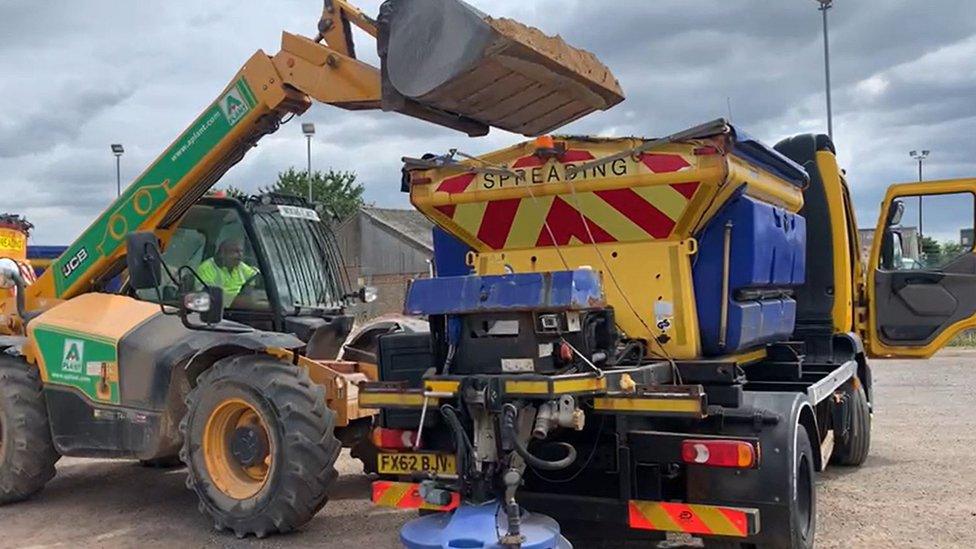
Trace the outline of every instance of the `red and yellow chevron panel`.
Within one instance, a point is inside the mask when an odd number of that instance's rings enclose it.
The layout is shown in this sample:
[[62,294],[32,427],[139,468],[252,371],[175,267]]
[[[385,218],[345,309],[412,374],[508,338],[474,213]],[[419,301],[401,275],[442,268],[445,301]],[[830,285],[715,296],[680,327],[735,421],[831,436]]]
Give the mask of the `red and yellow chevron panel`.
[[419,491],[420,485],[415,483],[384,481],[375,481],[372,485],[372,502],[379,506],[403,509],[419,509],[437,511],[450,511],[458,507],[460,502],[460,495],[454,491],[450,504],[444,506],[440,506],[427,503],[421,496]]
[[737,537],[747,537],[759,532],[759,513],[757,509],[738,508],[693,504],[630,500],[629,505],[629,527],[636,529],[677,532],[704,535],[717,535]]
[[[576,191],[535,195],[529,188],[521,197],[437,205],[433,208],[452,220],[460,229],[492,250],[665,239],[669,237],[700,186],[698,180],[678,183],[610,188],[604,190]],[[571,149],[552,160],[533,155],[514,159],[509,168],[517,177],[491,173],[466,173],[448,177],[435,184],[435,193],[455,194],[479,191],[488,191],[553,183],[578,182],[597,179],[608,180],[642,174],[658,174],[680,172],[693,166],[680,154],[647,153],[574,172],[567,171],[567,167],[596,159],[588,150]]]

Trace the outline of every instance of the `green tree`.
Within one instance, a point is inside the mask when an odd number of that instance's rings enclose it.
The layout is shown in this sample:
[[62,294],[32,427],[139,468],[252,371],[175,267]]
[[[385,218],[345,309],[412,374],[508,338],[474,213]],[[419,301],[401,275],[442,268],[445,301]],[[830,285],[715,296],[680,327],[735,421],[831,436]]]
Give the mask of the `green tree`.
[[924,235],[921,239],[921,246],[922,258],[926,265],[932,265],[937,263],[942,254],[942,247],[939,242],[932,238]]
[[[314,170],[311,178],[312,198],[313,202],[321,204],[339,220],[344,220],[355,212],[364,204],[363,195],[365,189],[363,185],[356,182],[356,174],[352,172],[338,172],[331,169],[325,172]],[[261,192],[274,192],[294,195],[307,198],[309,190],[309,180],[306,171],[299,171],[292,167],[287,170],[278,174],[278,181],[274,184],[260,189]]]

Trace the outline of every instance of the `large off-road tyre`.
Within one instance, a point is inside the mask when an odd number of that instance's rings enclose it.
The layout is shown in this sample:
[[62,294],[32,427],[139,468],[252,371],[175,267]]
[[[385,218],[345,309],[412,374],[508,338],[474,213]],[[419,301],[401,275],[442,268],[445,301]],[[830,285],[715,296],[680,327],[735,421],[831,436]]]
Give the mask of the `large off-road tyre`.
[[187,415],[181,423],[184,444],[180,457],[188,467],[187,486],[198,494],[201,512],[213,518],[215,529],[231,531],[240,538],[252,534],[258,537],[291,531],[308,522],[327,502],[326,490],[337,475],[334,465],[341,445],[334,435],[335,414],[327,407],[323,388],[313,383],[304,369],[265,355],[246,355],[223,359],[201,375],[187,399]]
[[841,396],[846,416],[847,430],[843,433],[839,433],[835,430],[834,448],[831,459],[832,463],[843,466],[861,466],[866,460],[870,451],[871,429],[871,413],[864,388],[856,376],[851,383],[845,385]]
[[55,464],[60,457],[53,445],[41,381],[36,368],[19,359],[9,356],[0,356],[0,504],[24,500],[42,489],[55,475]]

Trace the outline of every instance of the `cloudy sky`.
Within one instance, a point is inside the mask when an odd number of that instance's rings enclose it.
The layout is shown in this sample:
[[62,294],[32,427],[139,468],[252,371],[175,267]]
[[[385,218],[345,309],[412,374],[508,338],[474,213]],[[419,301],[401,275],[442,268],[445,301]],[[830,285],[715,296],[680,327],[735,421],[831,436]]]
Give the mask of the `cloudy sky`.
[[[0,0],[0,93],[6,106],[0,119],[0,210],[24,213],[36,224],[35,244],[67,244],[115,197],[115,165],[108,144],[123,142],[122,182],[132,181],[216,95],[255,49],[277,52],[281,29],[312,35],[321,4],[315,0],[117,2]],[[613,0],[471,0],[474,5],[494,15],[514,17],[596,53],[617,75],[628,97],[620,106],[573,123],[564,131],[608,135],[663,135],[728,113],[729,101],[734,123],[771,144],[791,134],[826,131],[821,20],[813,0]],[[926,178],[976,176],[976,23],[970,0],[838,0],[830,14],[835,138],[842,163],[847,169],[862,226],[873,226],[884,187],[917,177],[908,150],[931,149]],[[367,187],[366,200],[380,206],[407,207],[406,197],[399,193],[399,157],[455,147],[472,154],[515,143],[519,137],[494,130],[488,138],[474,139],[391,113],[351,113],[319,104],[302,117],[319,128],[313,143],[313,167],[356,171]],[[297,120],[262,141],[222,182],[250,190],[273,181],[278,171],[305,163],[305,145]],[[931,225],[948,236],[963,223],[932,217]],[[375,62],[374,46],[361,34],[358,47],[363,58]],[[362,10],[375,15],[380,0],[361,0]]]

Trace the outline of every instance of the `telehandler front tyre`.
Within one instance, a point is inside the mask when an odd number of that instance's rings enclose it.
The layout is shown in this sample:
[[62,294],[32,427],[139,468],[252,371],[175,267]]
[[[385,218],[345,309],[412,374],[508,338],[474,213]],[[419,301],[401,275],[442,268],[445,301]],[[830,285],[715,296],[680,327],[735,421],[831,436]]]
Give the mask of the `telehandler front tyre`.
[[304,369],[265,355],[246,355],[222,359],[202,374],[187,399],[187,413],[181,425],[184,445],[180,455],[188,469],[187,486],[198,494],[201,512],[211,517],[217,530],[229,530],[239,537],[254,535],[258,537],[291,531],[307,523],[327,502],[326,490],[337,475],[334,465],[340,451],[340,443],[333,434],[335,415],[326,405],[324,389],[311,381]]
[[0,356],[0,504],[21,501],[40,491],[55,474],[55,464],[60,457],[53,445],[41,382],[37,369],[23,361],[11,356]]

